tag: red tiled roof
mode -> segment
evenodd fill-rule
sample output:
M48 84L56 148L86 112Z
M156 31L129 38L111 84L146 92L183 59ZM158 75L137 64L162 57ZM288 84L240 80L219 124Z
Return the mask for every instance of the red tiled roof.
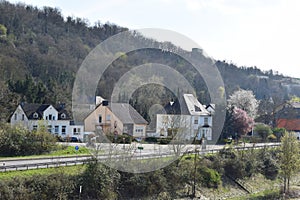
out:
M277 123L277 127L282 128L284 128L290 131L300 131L300 119L278 119L276 125Z

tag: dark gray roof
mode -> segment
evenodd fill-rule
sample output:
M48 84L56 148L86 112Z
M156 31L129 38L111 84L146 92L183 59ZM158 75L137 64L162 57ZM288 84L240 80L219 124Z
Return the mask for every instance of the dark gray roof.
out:
M133 108L130 104L126 103L111 103L109 106L109 107L116 117L118 117L123 123L124 124L148 124L148 122Z
M46 108L50 106L49 104L42 104L26 103L21 103L21 106L26 115L28 119L42 119L43 113L43 112ZM33 117L34 113L37 113L38 115L38 117L36 118Z
M22 103L20 104L28 119L33 119L37 120L42 119L43 115L43 112L51 105L49 104L44 104L26 103ZM69 120L70 118L68 113L63 106L59 105L58 106L54 106L54 107L58 112L58 120ZM62 119L61 116L62 113L65 113L66 117L67 118ZM38 115L38 117L36 118L34 118L34 114L37 113Z

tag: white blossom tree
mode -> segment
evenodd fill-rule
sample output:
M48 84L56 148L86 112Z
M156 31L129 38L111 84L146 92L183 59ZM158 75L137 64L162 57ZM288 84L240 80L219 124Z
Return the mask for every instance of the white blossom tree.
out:
M258 109L259 102L255 97L252 91L250 90L243 90L241 89L236 91L229 97L228 102L228 104L229 108L234 107L234 108L238 108L244 110L248 115L250 117L254 119L256 117Z

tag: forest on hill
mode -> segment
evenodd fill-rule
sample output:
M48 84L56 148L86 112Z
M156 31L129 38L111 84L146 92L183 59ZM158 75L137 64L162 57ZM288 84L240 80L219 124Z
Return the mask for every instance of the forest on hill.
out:
M0 83L0 121L8 121L11 114L19 103L23 101L30 103L46 103L57 104L62 101L71 108L72 91L76 73L86 56L102 41L118 33L129 30L111 23L104 23L98 22L91 26L87 20L68 16L64 18L58 8L45 7L41 9L26 4L12 4L4 0L0 0L0 72L1 76ZM239 88L252 90L258 99L267 99L273 96L282 101L289 99L293 95L300 96L299 80L281 75L277 72L270 71L264 72L256 67L240 67L225 61L217 61L216 64L224 81L227 97ZM139 51L131 52L122 56L111 64L101 80L99 80L97 94L108 98L118 79L133 67L154 59L158 62L169 66L173 66L188 79L196 90L197 96L204 104L210 103L210 98L205 83L200 75L194 72L188 63L168 51L164 52L156 50L147 49ZM119 101L128 101L148 120L147 112L153 103L164 104L175 96L170 91L162 86L150 85L138 89L129 99L124 92ZM171 44L167 44L167 48L175 51L185 51ZM140 40L160 45L158 42L138 36ZM151 95L152 101L148 100ZM190 52L183 52L189 55Z

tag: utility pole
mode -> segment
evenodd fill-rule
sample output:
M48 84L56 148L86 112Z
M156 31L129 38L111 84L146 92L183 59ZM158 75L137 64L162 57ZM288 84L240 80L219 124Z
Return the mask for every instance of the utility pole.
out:
M193 182L192 197L195 198L196 196L196 172L197 168L196 165L197 157L196 150L196 146L194 143L195 148L194 151L195 149L194 160L194 167Z

